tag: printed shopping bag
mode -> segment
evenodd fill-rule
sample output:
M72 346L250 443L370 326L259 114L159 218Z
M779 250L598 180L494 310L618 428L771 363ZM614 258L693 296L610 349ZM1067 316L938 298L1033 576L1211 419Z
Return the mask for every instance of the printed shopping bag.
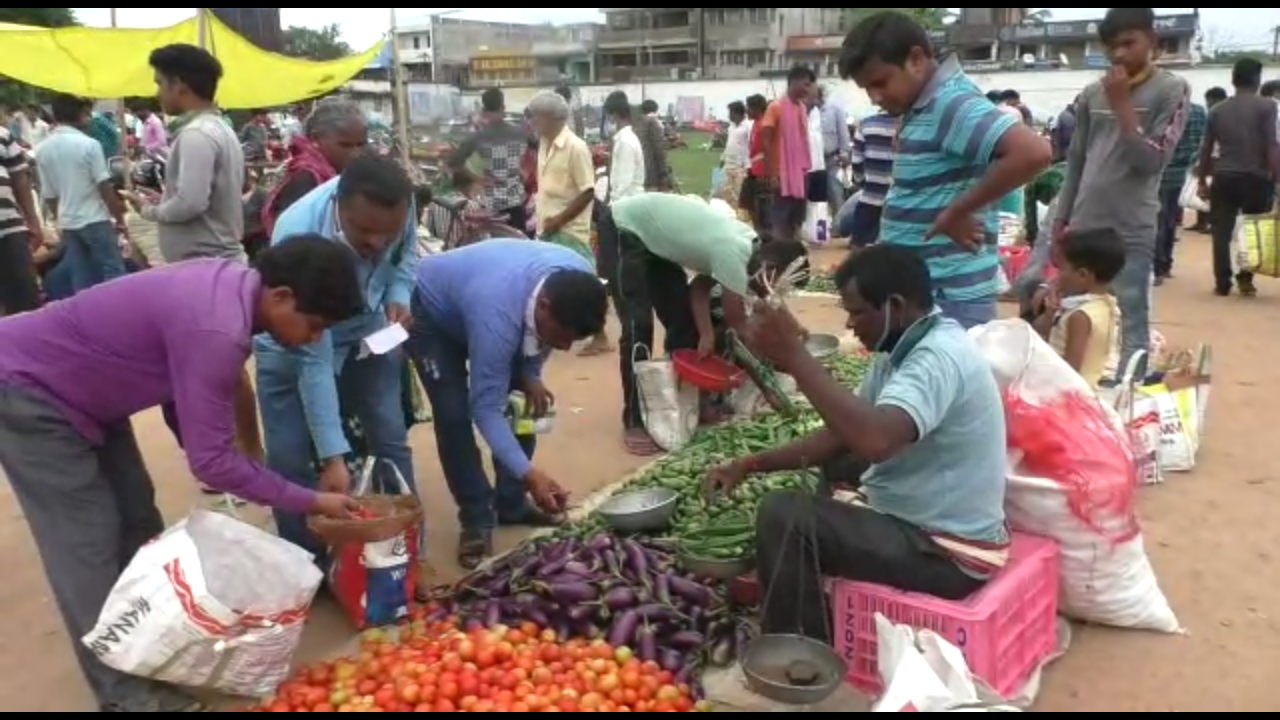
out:
M265 531L225 514L197 510L140 549L122 573L103 606L97 626L80 640L103 664L122 672L171 684L210 689L238 696L258 696L271 693L289 674L314 594L323 579L310 553Z
M1115 410L1114 422L1118 423L1129 439L1135 466L1138 482L1144 485L1164 483L1163 469L1160 461L1161 429L1159 404L1154 398L1142 392L1136 377L1137 369L1146 356L1146 352L1140 351L1132 355L1127 367L1114 388L1099 388L1098 394L1105 406Z
M1178 353L1173 368L1165 372L1161 383L1145 386L1139 391L1141 400L1154 406L1160 418L1160 463L1164 469L1175 472L1186 472L1194 468L1205 429L1206 412L1211 388L1211 372L1212 354L1209 344L1200 344L1195 350Z
M331 546L328 582L335 597L351 619L360 629L394 623L407 616L414 600L419 568L422 507L393 462L382 460L397 484L392 494L373 494L375 470L380 462L375 458L367 458L352 493L361 503L361 512L351 520L314 519L309 523L312 531Z
M1234 265L1238 271L1252 273L1269 277L1280 277L1280 215L1269 213L1257 215L1242 215L1238 217L1233 235L1233 249Z

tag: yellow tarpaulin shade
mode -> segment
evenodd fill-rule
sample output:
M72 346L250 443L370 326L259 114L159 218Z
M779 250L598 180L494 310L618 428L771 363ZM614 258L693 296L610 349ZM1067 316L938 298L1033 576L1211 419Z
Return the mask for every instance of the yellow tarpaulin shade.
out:
M0 23L0 74L42 88L99 99L154 95L156 89L148 58L152 50L173 43L200 44L200 28L196 17L175 25L156 29L100 28L73 27L50 29ZM382 42L360 54L334 61L318 62L287 57L259 49L206 11L205 18L205 47L217 56L225 69L216 100L225 109L243 109L278 106L325 94L340 87L378 56Z

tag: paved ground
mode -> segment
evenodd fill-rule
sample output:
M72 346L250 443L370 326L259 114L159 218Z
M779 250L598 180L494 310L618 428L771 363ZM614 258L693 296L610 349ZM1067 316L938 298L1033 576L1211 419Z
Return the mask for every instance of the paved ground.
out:
M1253 712L1277 709L1274 685L1280 662L1280 586L1276 555L1280 531L1273 518L1280 503L1280 471L1259 461L1271 439L1269 413L1275 411L1263 390L1280 381L1280 337L1267 330L1280 315L1280 284L1262 283L1262 297L1252 301L1211 297L1206 238L1190 234L1180 251L1180 277L1156 292L1159 327L1175 344L1210 339L1216 348L1216 382L1202 463L1194 473L1171 477L1168 485L1143 490L1141 506L1150 551L1164 588L1190 635L1175 637L1078 627L1072 652L1048 673L1039 712ZM0 592L0 694L6 712L88 711L92 706L74 665L21 515L4 483L0 487L0 554L8 568ZM618 439L617 356L588 359L558 357L549 366L547 379L560 398L559 428L540 448L539 464L581 495L616 480L641 464L622 453ZM156 412L141 414L135 421L167 517L177 519L199 500L183 458ZM431 430L423 425L411 434L428 513L433 555L441 567L450 567L456 526L435 455ZM340 646L352 633L330 608L319 608L302 654L312 658ZM829 300L799 301L800 314L812 329L836 329L843 319ZM509 544L519 539L511 533L502 539Z

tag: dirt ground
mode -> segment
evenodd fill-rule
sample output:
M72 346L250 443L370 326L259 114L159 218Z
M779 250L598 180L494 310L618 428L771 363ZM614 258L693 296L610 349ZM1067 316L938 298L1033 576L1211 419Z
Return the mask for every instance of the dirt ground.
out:
M1201 463L1193 473L1171 476L1167 485L1142 490L1141 506L1148 546L1165 592L1190 634L1169 636L1077 626L1070 653L1048 671L1037 712L1261 712L1280 708L1273 685L1280 666L1280 585L1277 567L1280 527L1273 521L1280 502L1280 471L1257 465L1256 454L1271 441L1264 388L1278 385L1280 368L1268 361L1280 356L1280 336L1265 330L1280 314L1280 285L1264 283L1258 300L1212 297L1207 237L1188 233L1179 249L1178 277L1156 291L1157 326L1174 344L1210 340L1215 348L1215 388ZM8 579L0 585L0 703L7 712L89 711L93 704L77 671L23 519L6 484L0 482L0 556L8 558ZM539 448L538 463L581 496L617 480L642 463L622 452L619 437L616 355L598 358L557 357L548 366L548 383L559 398L558 428ZM167 518L178 519L200 499L183 458L156 411L137 416L135 423ZM428 511L432 560L451 573L456 521L436 458L432 430L424 424L411 431L419 482ZM332 607L320 606L315 613L302 654L304 660L332 652L351 638L351 630ZM837 330L844 320L832 300L798 300L800 315L812 329ZM501 537L508 546L520 538L513 533Z

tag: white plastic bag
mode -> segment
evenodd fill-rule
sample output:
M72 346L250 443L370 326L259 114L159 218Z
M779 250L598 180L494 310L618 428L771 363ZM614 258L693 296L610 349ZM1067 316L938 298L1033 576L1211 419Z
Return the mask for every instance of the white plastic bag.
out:
M640 361L633 360L633 367L641 411L645 428L654 442L665 451L672 452L679 450L689 443L697 429L699 417L699 394L697 388L679 380L671 360L666 358Z
M1155 385L1142 388L1135 403L1157 418L1158 454L1162 468L1171 472L1188 472L1195 469L1199 447L1200 433L1197 420L1200 416L1196 387L1184 387L1173 391L1165 385Z
M825 245L830 239L830 230L831 224L829 206L825 203L807 203L806 214L801 236L807 241L816 245Z
M1120 627L1176 632L1181 628L1160 588L1145 551L1132 502L1137 483L1127 438L1112 418L1099 409L1095 421L1078 432L1090 432L1090 441L1124 461L1127 456L1126 477L1096 474L1103 468L1118 468L1124 463L1089 457L1092 451L1082 448L1067 470L1078 474L1071 477L1042 477L1026 469L1044 464L1043 458L1023 457L1020 452L1011 452L1005 511L1013 528L1057 540L1061 547L1061 613L1077 619ZM1091 388L1024 321L998 320L970 331L993 370L999 385L1006 393L1006 408L1016 395L1020 402L1047 407L1069 395L1092 396ZM1050 434L1049 428L1019 428L1010 409L1010 437L1022 432Z
M904 625L896 625L877 612L875 619L877 634L878 663L885 691L872 707L871 712L1023 712L1018 708L1005 703L971 674L962 652L930 630L916 630Z
M748 381L731 391L728 396L728 403L735 416L746 417L773 412L774 410L759 387L753 382ZM781 373L775 373L779 390L790 396L797 392L795 380L789 375Z
M1162 484L1164 480L1160 454L1161 430L1159 410L1149 397L1141 392L1139 378L1135 378L1138 367L1146 357L1145 351L1138 351L1131 356L1127 367L1115 386L1111 388L1099 388L1099 396L1115 413L1115 420L1128 436L1139 482L1143 485Z
M286 541L228 515L198 510L140 549L121 576L104 605L97 626L81 640L104 664L126 673L180 685L207 688L234 695L253 696L269 694L286 678L303 631L310 604L323 576L309 553Z
M1179 204L1182 208L1199 212L1208 212L1209 208L1209 204L1207 200L1200 197L1198 188L1199 184L1198 179L1194 174L1189 173L1186 177L1179 196Z

